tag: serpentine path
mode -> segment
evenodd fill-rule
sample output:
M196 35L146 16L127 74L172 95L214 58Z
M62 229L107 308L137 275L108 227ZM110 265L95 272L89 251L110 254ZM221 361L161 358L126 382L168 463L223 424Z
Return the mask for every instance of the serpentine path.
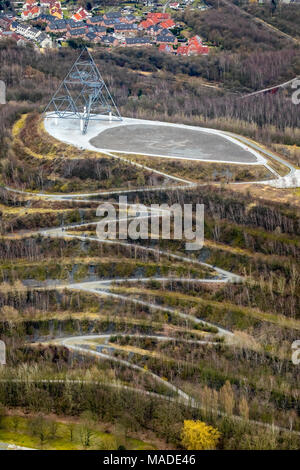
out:
M46 237L77 239L84 241L91 241L101 243L115 244L121 246L131 247L135 249L152 253L159 257L162 256L179 261L195 264L215 271L219 277L218 279L198 279L198 282L208 283L225 282L242 282L243 278L238 275L219 268L190 257L177 254L159 249L118 240L100 239L96 237L68 233L69 229L81 228L97 224L97 222L87 222L89 223L71 224L62 228L55 228L43 229L36 232L31 232L32 235L39 234ZM28 197L37 197L55 201L60 200L70 200L78 202L91 202L91 200L84 198L105 196L150 191L171 190L179 190L201 186L193 182L164 173L134 162L129 161L122 157L106 152L108 156L122 160L134 165L160 174L171 180L177 181L177 185L158 186L135 189L118 189L110 191L102 191L87 193L51 194L41 193L33 193L5 186L5 190L25 195ZM113 282L122 282L126 279L120 280L111 279L107 280L90 283L83 282L74 284L63 285L64 288L74 289L92 293L99 295L105 295L125 301L138 304L168 312L175 312L183 318L188 319L211 326L217 327L220 335L230 337L234 334L227 330L173 309L111 292L108 286ZM231 138L238 139L251 148L264 154L287 166L292 174L295 172L295 168L272 152L264 149L255 144L247 138L228 132L222 132ZM164 282L173 278L152 278L159 282ZM181 278L176 281L188 282L186 278ZM139 282L138 278L134 279L130 279L130 282ZM94 198L92 202L97 202ZM142 213L139 217L143 217Z
M131 334L119 334L109 335L105 334L101 335L86 335L56 339L54 344L59 344L71 350L80 354L89 355L102 359L113 361L153 377L157 382L163 385L177 395L174 397L160 394L126 386L122 384L104 383L107 386L130 390L136 393L143 393L146 395L170 401L182 402L183 404L196 409L207 411L207 408L178 387L163 379L149 370L145 370L144 368L126 360L115 357L109 354L88 348L88 343L99 340L105 340L100 346L105 348L110 337L117 336L156 339L158 341L175 341L205 345L215 346L219 344L218 342L208 341L202 341L188 340L156 335L149 335L141 334L137 335ZM275 432L290 432L300 436L300 432L291 430L280 426L273 425L259 421L250 419L249 421L251 424L266 428ZM214 408L209 411L221 417L227 417L226 413ZM233 415L230 418L238 422L243 422L244 420L241 416ZM65 382L62 380L48 380L43 382ZM65 381L71 383L77 382L82 384L82 381L70 380ZM113 349L119 349L114 345L109 347ZM130 353L130 345L126 351ZM143 350L143 355L147 354ZM99 382L99 387L103 384Z
M83 282L63 284L54 287L60 289L65 288L90 293L101 296L106 296L128 302L139 304L154 309L176 314L185 319L192 320L193 322L215 327L219 336L230 341L235 335L231 332L218 326L171 308L162 306L135 298L111 292L111 285L115 283L130 282L146 282L150 281L163 282L173 281L180 282L218 283L235 282L242 282L244 278L240 276L186 255L182 255L159 249L118 240L99 239L95 236L88 236L80 234L68 233L69 229L82 228L96 224L98 222L88 222L79 224L71 224L65 227L44 229L31 233L32 236L38 234L46 237L61 238L112 244L129 247L139 250L150 252L159 257L163 256L174 260L201 266L212 270L217 273L217 277L202 279L195 279L164 277L107 279L90 282ZM124 189L86 193L53 194L39 193L32 193L5 186L5 190L24 195L28 198L43 198L54 201L59 201L69 200L79 202L98 202L94 199L90 200L85 198L142 192L166 190L177 190L201 186L193 182L164 173L134 162L130 163L159 174L177 183L165 186L147 187L132 190ZM64 346L73 351L85 354L91 354L99 358L111 360L145 373L143 368L130 362L99 351L89 350L81 344L94 338L107 338L111 335L90 335L86 336L63 338L57 338L51 341ZM188 405L193 407L202 408L196 400L174 385L164 380L152 372L147 371L157 382L162 383ZM249 146L287 166L292 174L296 171L294 167L269 151L265 150L254 144L246 138L234 134L226 133L239 139ZM285 429L260 422L251 421L257 424L272 429L289 431ZM175 339L169 337L147 336L162 341ZM213 341L198 341L199 344L209 344L214 347L217 343ZM118 157L107 152L109 156L128 161L122 157ZM46 289L52 287L46 286L37 289ZM219 411L215 410L220 416L225 415ZM234 416L234 419L241 420L240 416ZM173 399L162 395L162 398ZM268 167L277 176L276 172ZM147 335L139 335L140 338ZM187 340L187 342L196 342Z

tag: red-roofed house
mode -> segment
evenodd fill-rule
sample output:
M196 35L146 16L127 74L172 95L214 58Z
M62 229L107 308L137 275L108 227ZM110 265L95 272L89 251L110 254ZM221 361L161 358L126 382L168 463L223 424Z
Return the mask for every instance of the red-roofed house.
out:
M208 46L205 46L201 45L197 46L194 44L192 44L188 46L189 51L188 55L206 55L209 53L209 49Z
M82 7L80 7L77 11L72 17L73 20L76 21L81 21L86 19L91 15Z
M61 10L61 5L60 1L51 1L49 4L49 9L50 15L51 15L59 19L62 19L63 17L62 8Z
M139 25L139 29L146 29L150 28L150 27L155 25L155 22L153 20L149 19L142 21Z
M175 25L174 21L172 19L168 19L168 20L161 22L160 24L163 29L169 29L174 27Z
M26 1L23 5L22 9L24 10L28 10L29 9L35 5L36 5L39 3L35 0L26 0Z
M160 44L159 48L157 49L161 52L169 53L174 54L175 52L175 51L171 45L169 44Z
M188 56L195 55L207 55L209 52L209 47L205 45L202 44L202 40L199 36L195 36L191 38L190 38L187 45L178 47L177 51L177 55L184 55Z
M13 19L11 18L4 17L0 17L0 27L4 29L4 30L8 30L12 29L12 27Z
M32 17L35 17L39 15L40 13L40 7L38 6L33 6L30 11L31 11Z
M202 40L198 35L195 36L189 39L188 43L189 51L189 55L207 54L209 53L209 49L208 46L203 45Z
M30 18L29 14L29 10L26 10L21 13L21 18L24 20L26 20Z
M184 55L184 56L188 55L188 46L179 46L177 50L177 55Z
M201 40L200 36L196 35L196 36L191 37L188 42L189 46L191 44L199 45L202 45L202 38Z
M151 19L152 20L156 23L166 20L171 19L171 15L167 13L153 13L149 12L147 15L147 19Z
M52 9L50 9L50 15L51 15L57 18L58 19L63 19L63 15L62 10L61 10L54 8Z
M29 6L28 9L24 10L21 14L22 19L26 20L36 18L40 13L40 7L36 5L32 6Z

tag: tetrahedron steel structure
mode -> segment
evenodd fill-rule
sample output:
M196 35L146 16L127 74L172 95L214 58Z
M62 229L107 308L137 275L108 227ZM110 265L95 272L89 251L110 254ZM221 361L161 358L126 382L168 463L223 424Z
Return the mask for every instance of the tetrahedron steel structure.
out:
M75 119L79 119L81 128L83 134L86 134L88 126L90 120L101 120L105 119L114 120L122 120L120 113L94 61L88 49L84 48L48 104L44 111L46 118Z

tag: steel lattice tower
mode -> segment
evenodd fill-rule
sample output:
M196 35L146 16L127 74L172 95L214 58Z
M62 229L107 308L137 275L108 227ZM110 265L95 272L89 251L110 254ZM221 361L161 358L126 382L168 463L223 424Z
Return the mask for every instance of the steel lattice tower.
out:
M82 133L86 134L88 125L90 120L103 120L107 116L112 120L123 120L116 105L88 49L85 47L82 51L65 78L55 93L44 111L46 118L75 119L80 120Z

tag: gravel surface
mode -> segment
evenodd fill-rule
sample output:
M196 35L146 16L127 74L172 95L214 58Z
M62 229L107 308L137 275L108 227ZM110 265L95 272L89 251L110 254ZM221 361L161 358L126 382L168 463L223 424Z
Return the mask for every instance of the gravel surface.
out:
M89 141L92 145L98 148L131 153L144 153L150 155L156 155L169 156L177 158L200 159L211 161L221 161L249 163L256 162L256 158L253 154L234 143L218 135L190 129L155 125L133 124L114 127L105 130Z

